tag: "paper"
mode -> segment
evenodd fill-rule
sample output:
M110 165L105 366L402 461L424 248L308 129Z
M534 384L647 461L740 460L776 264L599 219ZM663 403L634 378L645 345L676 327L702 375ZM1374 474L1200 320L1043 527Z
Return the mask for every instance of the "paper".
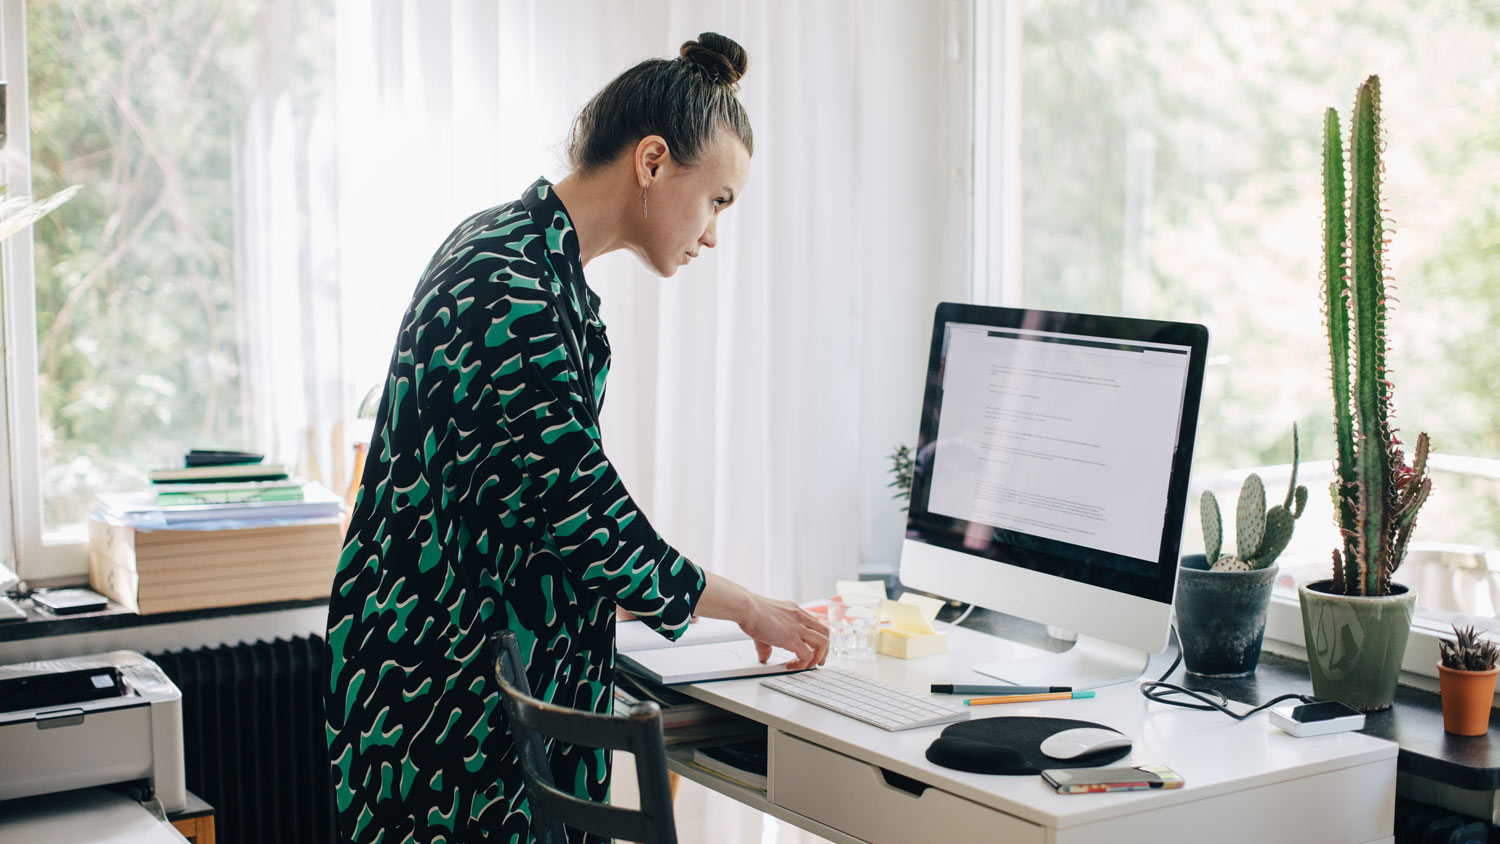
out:
M677 641L671 641L639 620L619 621L616 627L616 649L619 654L664 648L683 647L698 644L749 639L735 622L721 619L700 618L689 624L687 629Z
M944 601L928 596L908 592L904 592L896 599L901 602L913 603L921 610L924 617L930 624L935 621L938 613L944 605Z
M307 482L303 490L303 497L299 500L175 506L160 506L151 492L123 493L105 493L97 496L96 516L105 522L141 529L219 529L220 524L230 527L257 526L262 523L299 521L340 517L344 508L343 499L315 482Z
M848 580L837 580L835 593L847 599L861 597L872 597L884 599L886 595L884 582L875 580L866 581Z
M6 804L4 821L0 825L0 844L33 844L40 841L69 842L92 842L96 844L182 844L186 841L168 821L158 819L142 804L108 788L91 788L29 797Z
M919 636L932 635L936 632L922 610L917 604L904 600L894 601L886 600L882 606L883 614L890 620L893 629L903 634Z

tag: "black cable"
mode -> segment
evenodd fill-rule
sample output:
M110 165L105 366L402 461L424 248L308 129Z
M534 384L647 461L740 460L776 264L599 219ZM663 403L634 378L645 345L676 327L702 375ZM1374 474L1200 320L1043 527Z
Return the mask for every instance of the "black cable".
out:
M1182 662L1182 650L1180 637L1173 624L1171 631L1178 644L1177 654L1172 664L1158 681L1148 681L1141 684L1141 693L1149 700L1173 706L1205 711L1219 711L1239 722L1284 701L1295 699L1307 704L1317 702L1317 698L1294 693L1282 695L1243 713L1236 713L1227 707L1229 700L1223 693L1216 690L1209 692L1218 697L1216 701L1197 691L1164 682ZM1173 695L1182 695L1200 702L1196 703L1170 699Z

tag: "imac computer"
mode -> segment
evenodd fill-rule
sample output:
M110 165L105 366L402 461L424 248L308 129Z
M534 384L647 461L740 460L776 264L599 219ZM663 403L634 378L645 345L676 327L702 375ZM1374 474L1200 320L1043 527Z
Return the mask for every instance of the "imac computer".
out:
M973 667L976 671L1017 684L1094 687L1139 677L1149 656L1166 648L1207 343L1207 329L1195 324L944 303L936 311L900 574L903 585L1077 633L1077 645L1060 654L1014 645L1018 658Z

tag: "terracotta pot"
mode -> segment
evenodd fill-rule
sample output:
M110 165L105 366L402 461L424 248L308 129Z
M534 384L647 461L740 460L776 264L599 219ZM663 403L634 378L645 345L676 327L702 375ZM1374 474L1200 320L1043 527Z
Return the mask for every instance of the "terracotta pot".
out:
M1469 671L1452 669L1438 663L1444 725L1445 732L1471 737L1487 733L1497 676L1500 672L1500 666L1486 671Z

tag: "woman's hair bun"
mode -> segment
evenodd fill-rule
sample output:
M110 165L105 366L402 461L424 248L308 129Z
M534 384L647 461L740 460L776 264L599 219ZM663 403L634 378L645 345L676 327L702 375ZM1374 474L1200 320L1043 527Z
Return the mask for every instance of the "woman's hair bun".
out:
M735 40L713 32L706 32L699 35L699 40L685 42L681 47L679 57L683 62L698 68L715 81L725 85L736 85L745 73L748 65L748 54Z

